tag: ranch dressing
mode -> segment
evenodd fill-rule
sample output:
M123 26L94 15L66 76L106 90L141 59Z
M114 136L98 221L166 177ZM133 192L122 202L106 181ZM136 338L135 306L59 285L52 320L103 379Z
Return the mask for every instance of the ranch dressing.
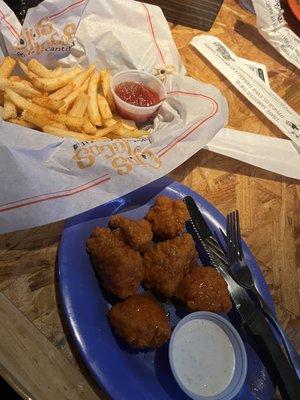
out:
M174 338L172 350L175 373L183 386L192 393L203 396L212 396L217 395L223 391L230 383L235 369L235 356L233 347L230 340L225 332L214 322L204 319L195 319L186 323L178 329Z

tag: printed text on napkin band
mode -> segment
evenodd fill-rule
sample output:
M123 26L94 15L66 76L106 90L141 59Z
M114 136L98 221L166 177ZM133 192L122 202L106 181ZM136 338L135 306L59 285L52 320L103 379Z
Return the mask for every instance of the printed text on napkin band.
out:
M53 25L47 16L37 22L34 26L23 30L16 47L16 57L26 57L35 54L39 54L44 51L48 52L69 51L74 44L72 39L75 33L76 27L75 23L69 22L62 26L60 31L55 30Z
M134 146L128 141L120 139L120 140L117 139L113 141L100 144L99 143L85 144L75 148L75 154L73 158L79 168L82 169L92 167L95 163L97 157L101 156L106 160L110 160L112 166L118 175L127 175L133 170L134 166L139 166L148 168L158 169L162 166L162 162L158 156L149 148L143 148L138 145Z

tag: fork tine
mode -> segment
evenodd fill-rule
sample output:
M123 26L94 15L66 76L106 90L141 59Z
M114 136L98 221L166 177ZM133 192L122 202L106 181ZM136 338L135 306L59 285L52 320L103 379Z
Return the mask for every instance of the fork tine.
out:
M237 210L236 211L236 215L237 237L237 245L240 255L241 258L245 257L244 256L242 246L241 232L240 227L239 214Z
M235 262L236 256L234 237L234 224L233 213L230 213L228 217L228 246L230 257L230 263L231 263Z
M225 257L223 252L220 248L218 241L213 238L210 238L206 241L208 242L210 246L210 250L219 258L226 264L227 264L227 262L226 257Z
M235 213L234 210L231 214L230 224L231 226L231 237L232 255L232 261L235 262L238 260L237 247L236 233L235 218Z
M231 234L230 229L231 231L230 220L230 214L228 214L226 220L226 238L227 238L226 242L226 246L227 256L229 264L233 263L232 262L232 256L231 239Z
M239 225L238 227L239 222L238 218L238 214L237 210L235 210L234 215L234 229L235 239L236 255L237 261L240 257L240 253L239 250L240 248L239 233Z
M217 242L220 246L223 252L226 256L227 258L227 248L226 250L227 237L226 232L225 232L220 228L219 227L219 232L220 234L223 239L224 243L220 240L218 238Z
M236 252L236 235L235 218L235 212L234 210L231 214L232 231L232 239L234 248L235 250L235 254Z

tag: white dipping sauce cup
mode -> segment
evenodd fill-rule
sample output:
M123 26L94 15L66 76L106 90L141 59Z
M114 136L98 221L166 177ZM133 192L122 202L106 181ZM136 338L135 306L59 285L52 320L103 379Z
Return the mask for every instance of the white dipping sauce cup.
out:
M167 95L165 87L161 81L157 78L151 74L143 71L135 70L125 70L114 75L111 80L111 89L113 94L117 109L118 113L124 118L133 120L138 123L142 123L148 121L152 117L162 104L165 99ZM130 81L137 82L144 84L157 93L160 99L160 102L154 105L145 107L133 105L122 100L115 92L116 86L126 81Z
M182 319L177 325L173 331L169 345L169 359L171 368L175 379L183 391L193 400L230 400L234 398L242 388L246 377L247 369L247 358L244 345L238 333L229 321L217 314L209 312L194 312ZM227 363L228 368L223 369L226 364L226 360L231 362ZM221 383L218 390L214 391L219 383ZM196 386L199 390L195 390Z

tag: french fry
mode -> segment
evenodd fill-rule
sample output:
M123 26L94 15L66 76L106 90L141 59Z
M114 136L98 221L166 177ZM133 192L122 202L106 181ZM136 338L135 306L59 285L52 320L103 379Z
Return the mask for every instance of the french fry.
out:
M136 129L135 131L134 129L134 133L133 137L135 138L146 137L150 136L150 132L142 129Z
M20 76L14 75L12 77L11 75L8 79L11 81L18 81L18 82L22 81L22 78Z
M63 99L70 94L74 90L75 86L73 82L70 82L70 83L66 85L49 95L49 98L57 100Z
M95 70L96 66L95 64L91 64L88 69L81 72L74 78L73 83L74 83L76 87L80 87L90 76L93 72Z
M33 59L27 65L18 59L18 64L29 80L23 79L16 75L10 76L16 61L7 56L0 66L0 104L5 104L4 111L4 118L22 126L40 128L44 131L62 137L69 137L79 140L108 140L118 138L138 138L150 134L146 131L137 129L134 121L122 119L118 114L114 114L115 110L115 105L110 86L110 72L106 69L98 72L94 64L85 69L79 67L65 68L59 65L52 71ZM16 117L19 110L23 111L21 117ZM3 74L8 76L3 78Z
M64 103L63 100L59 100L51 99L50 96L41 95L41 96L34 97L32 100L32 102L40 106L48 109L52 111L58 111L60 107L62 107Z
M63 73L63 69L61 65L58 65L53 71L53 72L55 75L59 75Z
M26 86L29 87L33 88L33 86L31 82L27 80L23 79L20 81L20 82Z
M104 127L108 127L113 125L116 124L117 120L113 118L109 118L111 119L104 119L103 121L103 125Z
M32 112L39 113L43 113L47 112L50 113L50 111L49 110L45 108L35 104L23 97L19 95L19 94L8 88L4 90L6 91L5 92L16 106L22 110L31 110Z
M67 130L67 126L63 123L57 122L52 121L54 122L51 122L51 126L54 127L58 128L59 129Z
M119 128L120 128L122 123L119 121L115 124L105 128L97 129L97 134L96 132L95 137L98 137L105 136L110 133L115 132L117 132Z
M7 79L3 78L0 77L0 90L4 90L7 88L9 88L22 95L22 96L31 98L40 94L40 92L30 86L27 85L22 82L15 81L11 81Z
M110 133L109 133L103 138L107 138L109 140L119 139L121 137L113 132Z
M9 81L20 82L29 87L33 87L32 83L29 81L21 78L20 76L14 75L15 76L10 76L8 79Z
M33 123L42 128L45 126L52 125L61 129L61 127L66 127L66 125L71 126L78 127L80 128L85 121L78 121L78 119L74 117L70 117L65 115L54 114L49 111L37 113L33 112L29 110L25 110L22 114L22 118L27 121Z
M61 122L72 128L81 128L83 127L85 123L85 119L82 117L78 117L62 114L54 114L54 116L53 116L56 121Z
M52 78L56 77L56 74L52 71L48 69L36 60L35 59L31 59L28 63L27 66L29 71L31 71L36 75L39 77L44 78Z
M56 121L51 120L51 114L47 112L33 112L30 110L24 110L21 115L21 118L25 121L41 128L44 126Z
M36 127L37 126L19 117L16 118L13 118L8 121L8 122L12 123L25 127L35 129Z
M22 113L22 117L29 122L35 123L36 125L41 126L49 125L53 122L58 122L64 124L73 128L82 128L85 122L84 118L73 117L68 115L51 113L53 112L49 111L51 110L43 109L43 111L36 112L35 110L25 109L26 110ZM35 104L32 105L35 106Z
M123 126L129 129L137 129L137 127L135 121L121 118L121 119Z
M32 82L35 87L42 90L46 92L52 92L59 89L64 86L68 83L81 71L79 67L74 67L76 68L73 68L69 71L65 72L60 75L56 76L53 78L42 78L36 77L32 79Z
M86 134L77 132L75 131L71 131L63 129L61 129L51 125L47 125L43 127L43 131L47 133L53 134L53 135L61 137L68 137L73 138L77 140L88 141L98 139L102 140L100 139L102 138L95 138L94 136L90 136Z
M17 60L18 64L24 73L24 74L28 76L29 69L28 69L27 65L20 60L19 59Z
M136 123L132 124L131 125L131 120L127 120L121 119L122 125L125 129L133 131L137 130L137 128L135 124ZM134 122L133 120L132 122Z
M83 83L83 85L74 90L72 93L65 98L64 99L64 106L59 109L60 113L67 113L68 110L71 105L74 101L78 95L80 93L84 93L86 92L88 88L89 78Z
M11 74L16 64L16 61L12 58L8 56L6 57L5 57L1 66L0 67L0 77L4 78L8 78Z
M101 80L101 85L103 92L103 94L107 101L111 110L113 111L117 110L116 109L115 103L113 95L111 91L110 84L110 74L108 70L106 69L105 69L100 72Z
M123 138L139 138L143 136L149 136L149 132L144 130L132 129L134 130L126 128L121 122L121 126L114 130L114 132Z
M31 81L32 83L34 79L38 78L37 75L35 75L32 71L28 71L28 77Z
M20 60L17 60L20 67L24 73L28 78L32 80L32 79L37 77L37 75L33 73L33 72L28 69L27 65Z
M0 91L4 91L5 89L9 87L12 82L11 83L8 79L0 77Z
M97 101L99 109L102 119L110 119L112 118L112 114L110 108L106 99L105 98L105 97L98 93L97 96Z
M90 137L90 138L95 141L105 141L109 140L110 142L110 139L106 136L101 136L99 137L92 137L94 138Z
M73 116L82 117L83 117L87 108L88 102L88 95L84 93L80 93L77 97L70 111L69 110L69 115Z
M22 107L25 111L22 115L25 120L29 122L36 123L37 126L44 125L50 125L52 121L60 122L72 128L83 128L86 121L84 117L74 117L70 115L62 114L55 114L49 110L46 109L35 104L31 103L32 107L31 108L27 107ZM42 122L34 122L39 120L39 117ZM32 117L37 119L30 119L31 115ZM37 109L33 108L37 106ZM45 123L46 119L48 121Z
M40 94L40 92L32 87L27 85L22 82L10 82L9 87L11 89L18 93L22 96L31 98Z
M7 120L11 118L16 118L17 116L17 110L16 106L6 94L4 94L4 101L3 116L3 120Z
M28 78L32 79L33 77L37 77L37 75L36 75L28 69L27 65L20 60L18 59L17 61L19 66L23 72Z
M102 122L100 113L98 108L97 99L97 90L100 78L100 73L96 71L94 71L91 75L88 88L88 96L89 98L87 110L88 112L89 118L93 125L100 126L102 125Z
M85 121L84 125L83 126L83 130L85 133L94 135L97 131L97 129L90 121L87 112L87 110L84 115Z

